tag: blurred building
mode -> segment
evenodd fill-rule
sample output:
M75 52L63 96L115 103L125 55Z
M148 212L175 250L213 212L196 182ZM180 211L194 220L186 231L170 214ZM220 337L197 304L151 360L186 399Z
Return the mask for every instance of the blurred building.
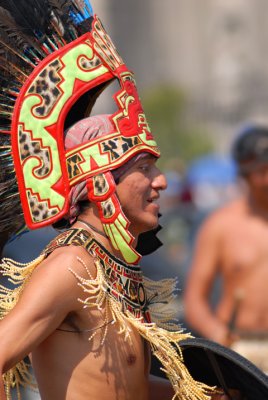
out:
M190 102L188 117L206 124L213 133L219 151L225 152L229 147L229 142L240 126L249 121L258 121L267 122L268 94L268 31L266 20L268 9L268 2L264 0L170 0L164 2L159 0L92 0L93 7L101 17L117 46L125 61L135 72L140 91L147 89L161 83L171 83L183 88L187 92Z

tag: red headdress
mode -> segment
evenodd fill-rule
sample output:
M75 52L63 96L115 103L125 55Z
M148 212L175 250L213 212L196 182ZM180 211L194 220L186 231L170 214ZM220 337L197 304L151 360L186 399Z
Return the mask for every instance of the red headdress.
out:
M160 153L151 133L139 99L133 74L128 69L119 55L97 16L92 16L92 10L88 1L69 0L62 2L62 8L56 0L41 0L21 1L15 4L15 1L4 2L4 7L0 7L0 60L0 78L2 89L0 104L1 115L0 126L0 161L1 165L0 186L0 220L4 230L15 231L22 221L21 204L24 218L28 227L32 229L39 228L56 222L70 212L69 193L73 186L86 179L89 199L96 203L106 233L115 248L119 249L128 263L137 263L140 256L132 247L133 238L128 230L129 222L124 215L115 192L115 184L111 171L121 166L135 155L144 151L159 157ZM96 99L109 83L116 79L121 87L113 97L118 109L110 116L111 130L105 135L65 150L64 131L79 119L89 116ZM13 171L13 160L15 168L16 176Z

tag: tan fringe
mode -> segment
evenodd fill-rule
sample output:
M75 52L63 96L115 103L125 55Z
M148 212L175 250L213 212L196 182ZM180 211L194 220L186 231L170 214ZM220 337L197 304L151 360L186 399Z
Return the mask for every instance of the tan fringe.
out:
M138 331L150 344L153 353L159 359L163 366L163 370L169 378L175 393L173 399L186 400L209 400L213 389L205 384L195 381L191 376L184 364L181 350L179 346L180 341L191 336L175 329L176 324L167 322L172 313L165 309L165 305L174 297L175 280L164 280L156 282L144 278L144 283L149 298L155 298L155 303L151 308L158 308L152 314L154 323L145 323L140 319L135 318L130 312L123 312L121 303L117 301L108 294L109 282L97 257L95 261L97 273L96 278L93 278L83 261L79 259L87 271L88 279L82 278L71 269L70 270L76 277L84 292L88 294L86 300L79 299L87 308L96 307L100 310L106 309L106 317L108 321L108 309L112 316L113 320L119 324L119 334L123 334L125 340L131 341L131 332L132 328ZM0 284L0 320L9 313L17 303L25 285L36 267L46 256L42 255L30 263L24 264L18 263L10 259L3 259L0 270L4 276L8 276L9 281L17 286L14 290L8 289ZM3 376L8 400L11 400L11 388L16 388L18 400L21 400L19 385L36 387L27 365L23 360ZM109 324L107 324L103 332L101 343L103 345L105 340ZM95 336L95 332L89 337L90 341ZM163 307L159 312L159 306L163 303Z
M9 282L16 286L13 290L0 285L0 319L3 319L14 307L17 303L26 284L35 268L45 259L45 255L41 255L30 263L19 263L11 259L6 258L2 259L2 263L0 265L0 272L3 276L7 276ZM29 365L23 360L22 360L3 375L7 399L8 400L12 400L11 389L16 388L17 396L18 400L21 400L20 386L29 386L33 388L37 388L32 375L29 370L30 365Z
M214 389L200 382L195 381L190 374L183 361L182 353L179 344L180 341L191 337L190 335L181 331L169 331L159 327L154 323L148 324L136 319L129 313L127 313L126 319L149 343L153 353L159 360L163 366L162 370L165 372L173 387L175 394L173 399L187 400L208 400L212 397L210 395Z
M163 279L158 281L154 281L146 277L143 277L143 283L149 300L150 306L150 313L152 321L156 323L157 326L166 329L176 331L178 330L178 321L176 317L175 309L170 306L176 297L177 285L177 279Z
M180 330L168 330L158 326L155 322L151 323L145 323L140 319L135 318L129 311L123 312L121 304L108 294L107 289L110 283L107 281L100 262L96 258L95 262L97 273L95 280L89 273L89 279L84 279L71 270L78 280L78 284L82 287L84 292L88 294L86 300L80 300L85 306L90 308L94 306L101 310L108 307L112 315L113 320L119 324L119 333L124 335L125 340L131 340L131 328L137 330L150 344L153 354L159 359L163 366L163 370L169 379L173 387L175 393L173 399L186 400L207 400L211 399L211 395L214 391L214 388L194 380L183 362L183 358L179 342L192 336ZM150 294L157 292L161 300L169 300L173 295L172 293L175 285L175 280L164 280L164 286L162 287L163 282L154 282L147 279L146 286L149 290ZM166 321L165 314L161 321ZM173 328L176 324L170 324ZM82 260L79 259L83 264L86 267ZM161 293L161 288L164 289Z

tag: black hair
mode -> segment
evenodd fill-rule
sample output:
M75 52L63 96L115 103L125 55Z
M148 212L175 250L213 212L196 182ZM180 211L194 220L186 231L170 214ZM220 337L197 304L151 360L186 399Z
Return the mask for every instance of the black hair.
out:
M52 225L54 229L59 230L69 229L70 228L72 224L70 222L68 218L63 218L52 224ZM82 200L78 202L79 212L79 214L81 214L88 209L90 203L89 200Z
M233 146L232 150L232 154L233 158L237 164L238 168L242 174L246 174L251 171L258 166L263 163L268 163L268 127L262 126L258 126L254 125L249 127L240 134L236 140Z

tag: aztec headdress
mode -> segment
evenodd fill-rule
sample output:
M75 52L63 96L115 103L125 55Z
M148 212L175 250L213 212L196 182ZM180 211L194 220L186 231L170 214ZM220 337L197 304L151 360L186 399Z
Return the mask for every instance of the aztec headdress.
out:
M89 199L97 204L104 230L115 248L119 249L128 263L138 263L140 256L132 246L133 238L128 229L129 223L122 211L120 204L115 192L115 184L110 171L119 167L135 155L144 151L159 157L159 151L148 126L138 95L133 75L123 62L97 16L93 16L91 6L88 0L0 0L0 167L0 222L2 230L12 233L25 221L28 227L32 229L43 227L59 221L68 212L69 206L68 195L72 187L82 181L87 180ZM112 80L119 81L120 89L113 97L118 109L110 118L113 128L108 134L95 140L84 143L66 151L64 145L64 131L80 119L89 116L96 99Z

